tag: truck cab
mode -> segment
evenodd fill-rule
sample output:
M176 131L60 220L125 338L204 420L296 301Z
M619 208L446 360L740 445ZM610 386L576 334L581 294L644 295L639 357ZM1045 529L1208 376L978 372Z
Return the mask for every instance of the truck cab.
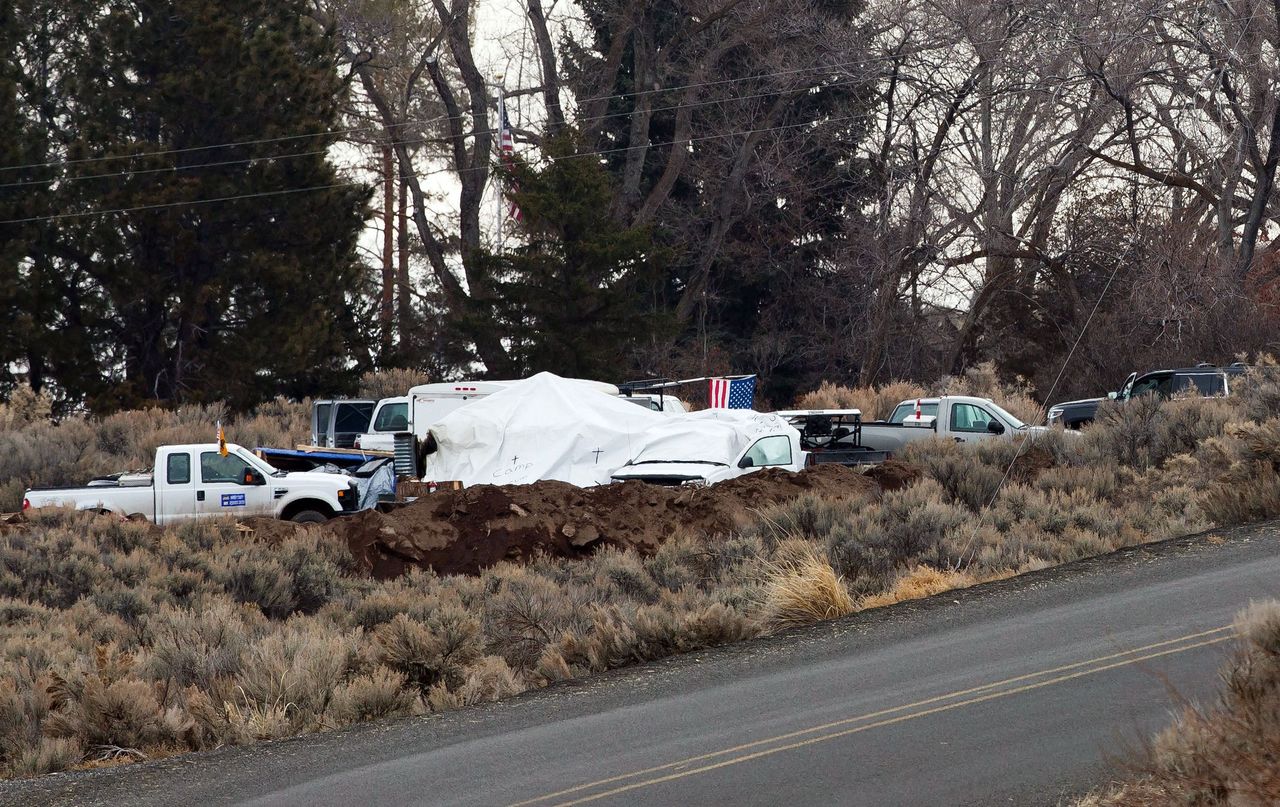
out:
M861 431L862 444L868 448L879 451L898 452L909 443L932 437L941 437L964 443L977 442L990 439L1009 439L1020 434L1034 436L1044 431L1044 427L1030 426L989 399L970 396L943 396L904 400L895 409L890 422L863 424Z
M394 434L409 432L408 408L410 399L407 395L380 399L373 413L368 431L355 437L353 448L369 451L393 452L394 448Z

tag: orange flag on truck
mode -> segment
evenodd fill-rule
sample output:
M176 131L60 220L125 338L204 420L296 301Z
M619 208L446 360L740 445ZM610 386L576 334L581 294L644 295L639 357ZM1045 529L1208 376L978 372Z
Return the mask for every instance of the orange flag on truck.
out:
M219 454L224 457L228 455L228 451L226 443L225 432L220 421L217 421L217 438Z

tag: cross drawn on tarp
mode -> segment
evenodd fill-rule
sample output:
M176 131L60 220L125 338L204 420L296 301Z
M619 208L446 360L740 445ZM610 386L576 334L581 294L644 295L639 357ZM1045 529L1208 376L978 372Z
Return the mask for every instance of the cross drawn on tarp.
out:
M603 452L599 447L592 452L595 456L595 464L598 465L599 457Z

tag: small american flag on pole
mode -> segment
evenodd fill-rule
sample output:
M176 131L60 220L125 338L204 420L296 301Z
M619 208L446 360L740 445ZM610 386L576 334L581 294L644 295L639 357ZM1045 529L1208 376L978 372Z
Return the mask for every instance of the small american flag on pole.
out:
M500 158L509 171L514 172L514 138L511 130L504 99L499 98L499 116L500 120L499 133L499 142ZM508 213L510 217L518 221L522 218L521 210L515 202L511 200ZM512 192L518 192L519 188L517 183L512 182Z
M753 404L756 375L734 378L714 378L709 381L709 407L714 408L751 409Z

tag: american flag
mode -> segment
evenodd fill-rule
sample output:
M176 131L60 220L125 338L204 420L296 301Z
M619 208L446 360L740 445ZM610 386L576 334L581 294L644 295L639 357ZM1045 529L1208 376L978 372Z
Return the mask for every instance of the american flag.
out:
M499 136L499 147L501 160L507 167L509 171L514 171L514 138L511 130L504 99L499 99L499 115L500 119ZM515 202L511 200L508 212L510 217L518 221L522 218L521 210ZM513 182L511 188L512 192L518 192L519 188L517 183Z
M710 408L751 409L753 404L756 375L734 378L716 378L710 379L709 397Z

